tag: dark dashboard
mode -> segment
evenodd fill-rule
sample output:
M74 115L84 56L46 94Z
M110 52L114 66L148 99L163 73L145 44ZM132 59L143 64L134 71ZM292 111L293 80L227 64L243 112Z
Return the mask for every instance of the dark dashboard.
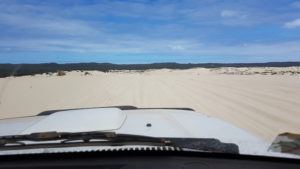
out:
M169 168L180 169L240 169L238 168L247 169L284 169L300 169L300 160L292 159L270 157L256 156L252 156L233 154L204 153L194 152L159 152L145 151L136 152L126 151L120 152L92 152L70 153L43 154L21 155L0 156L0 169L8 168L12 169L17 168L27 169L28 168L32 169L47 168L70 168L75 169L79 168L90 169L148 169L152 168L159 169L165 169Z

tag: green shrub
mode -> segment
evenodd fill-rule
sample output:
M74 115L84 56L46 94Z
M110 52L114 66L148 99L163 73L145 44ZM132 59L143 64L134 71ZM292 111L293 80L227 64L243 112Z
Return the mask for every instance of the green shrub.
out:
M91 75L91 73L87 72L85 72L84 75Z
M58 71L57 74L57 76L65 76L67 74L63 71Z

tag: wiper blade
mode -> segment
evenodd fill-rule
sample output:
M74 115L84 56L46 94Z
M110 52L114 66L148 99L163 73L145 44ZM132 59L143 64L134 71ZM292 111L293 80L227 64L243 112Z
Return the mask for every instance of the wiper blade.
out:
M132 145L155 146L166 146L173 147L181 149L186 149L202 151L208 152L227 153L239 154L239 149L237 145L230 143L223 143L216 139L204 138L174 138L152 137L139 135L123 134L117 134L114 132L78 132L74 133L62 132L42 132L40 133L34 133L25 135L0 136L0 150L17 150L21 149L44 148L60 148L67 147L90 146L121 146ZM35 142L30 144L24 142L33 142ZM46 141L56 141L52 143Z
M168 142L163 139L159 138L144 136L137 135L121 134L117 134L114 132L101 132L95 131L97 132L77 132L73 133L65 132L48 132L34 133L26 135L21 135L1 136L0 139L0 146L4 146L9 144L13 144L24 143L24 141L33 141L37 142L46 141L57 141L61 140L60 144L61 143L66 143L74 141L79 141L90 142L90 140L94 140L99 139L103 141L110 142L116 142L114 143L121 142L131 141L140 142L154 142L167 144Z
M109 139L116 136L117 135L113 132L78 132L74 133L64 132L57 132L53 131L55 132L45 132L35 133L24 135L17 135L1 136L0 139L0 146L5 145L11 143L17 143L21 141L49 141L65 139L66 140L74 140L72 139L80 140L84 140L92 138L94 138Z

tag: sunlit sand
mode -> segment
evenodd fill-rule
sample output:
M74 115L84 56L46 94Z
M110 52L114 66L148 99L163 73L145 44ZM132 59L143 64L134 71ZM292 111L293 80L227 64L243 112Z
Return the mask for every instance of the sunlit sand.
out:
M66 76L58 76L55 74L15 77L0 78L0 118L6 118L35 115L45 110L77 108L111 106L120 105L130 105L140 107L187 107L192 108L198 112L222 119L246 130L270 142L274 139L277 134L284 132L293 132L300 133L300 67L291 67L289 68L230 68L208 69L203 68L183 70L169 70L169 69L141 71L118 71L106 73L95 71L89 71L89 74L84 72L78 71L66 72Z

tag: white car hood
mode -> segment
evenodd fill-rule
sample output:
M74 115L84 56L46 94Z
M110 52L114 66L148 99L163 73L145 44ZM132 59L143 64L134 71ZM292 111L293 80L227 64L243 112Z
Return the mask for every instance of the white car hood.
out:
M173 137L196 138L214 138L226 143L234 143L238 145L241 154L260 155L299 158L299 156L272 152L268 151L269 144L257 137L235 126L215 118L211 117L193 111L164 109L147 109L121 110L117 108L96 108L94 109L82 109L58 112L44 116L37 116L20 118L6 119L0 120L0 136L7 135L11 135L28 134L38 132L56 131L59 132L73 132L96 131L112 131L117 133L141 135L156 137ZM85 148L63 148L57 149L45 148L37 150L20 150L0 151L0 154L31 153L67 152L72 151L85 150ZM86 147L86 150L92 150L107 149L110 147Z

